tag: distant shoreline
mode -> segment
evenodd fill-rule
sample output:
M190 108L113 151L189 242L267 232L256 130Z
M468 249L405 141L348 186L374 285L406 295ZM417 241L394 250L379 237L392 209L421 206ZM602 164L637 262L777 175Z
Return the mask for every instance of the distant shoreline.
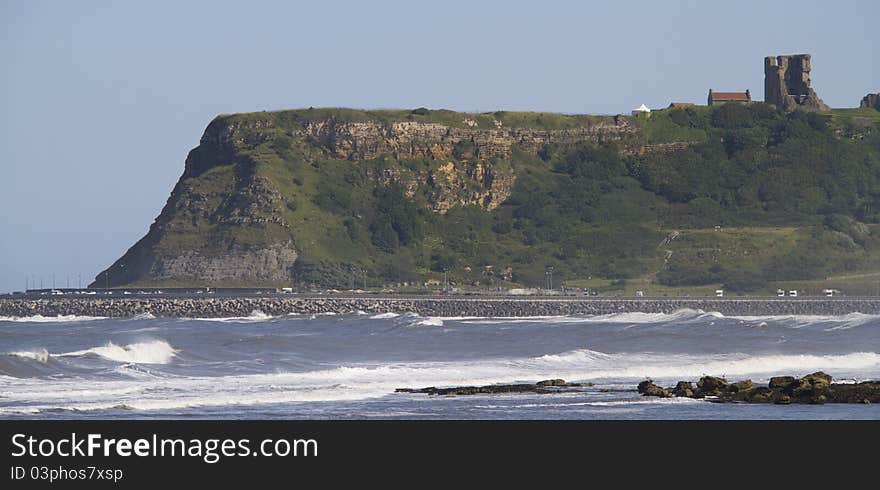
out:
M148 313L158 317L224 317L247 316L256 311L269 315L361 312L372 313L414 313L425 316L522 317L571 315L598 315L635 312L650 313L668 313L686 309L720 313L727 316L844 315L853 313L880 314L880 297L844 298L809 297L797 298L727 298L705 297L647 298L522 297L508 296L477 297L459 296L327 295L277 295L261 296L181 297L82 298L0 299L0 316L11 317L74 315L78 316L129 317Z

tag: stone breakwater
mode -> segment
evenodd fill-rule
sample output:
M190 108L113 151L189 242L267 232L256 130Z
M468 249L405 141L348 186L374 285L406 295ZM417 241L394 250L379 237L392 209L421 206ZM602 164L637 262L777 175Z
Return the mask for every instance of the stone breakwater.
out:
M321 296L279 296L262 297L166 298L72 298L46 299L0 299L0 316L12 317L72 315L83 316L128 317L148 313L158 317L223 317L250 316L255 310L270 315L334 313L361 311L369 313L410 312L425 316L443 316L512 317L570 315L598 315L630 312L669 313L684 309L718 312L727 316L742 315L764 316L777 315L843 315L853 313L880 314L880 298L762 299L684 298L604 298L596 299L574 298L523 298L493 297L489 298L449 297L436 298L355 296L343 297Z

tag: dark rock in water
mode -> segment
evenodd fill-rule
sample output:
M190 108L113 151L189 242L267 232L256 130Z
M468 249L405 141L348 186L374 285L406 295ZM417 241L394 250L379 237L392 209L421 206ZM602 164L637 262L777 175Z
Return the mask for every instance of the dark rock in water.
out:
M830 385L830 389L823 395L827 397L827 403L880 403L880 382L874 381L868 381L866 382L847 384L834 384Z
M745 401L756 403L769 403L773 402L774 392L771 388L765 387L758 387L748 392L748 397Z
M705 396L718 396L723 391L727 390L728 383L726 379L712 376L703 376L697 383L697 388L700 393Z
M814 389L819 390L827 388L832 382L832 377L829 375L821 371L807 375L803 377L802 380L810 384Z
M653 396L665 398L671 397L672 395L668 389L662 388L653 383L653 381L649 379L644 381L639 384L637 388L639 393L645 396Z
M778 377L773 377L770 379L769 386L770 389L783 389L785 388L797 380L794 376L780 376Z
M753 384L751 380L746 380L742 381L736 382L729 385L728 390L732 393L736 393L750 390L753 388Z
M550 380L546 380L536 383L536 386L542 387L549 386L565 386L567 383L562 379L552 379Z
M394 391L397 393L416 393L432 395L464 395L487 394L510 393L557 393L566 389L588 387L593 386L593 383L568 383L561 379L553 379L541 381L535 384L517 384L455 387L445 388L428 387L419 389L407 388L399 388Z
M832 377L820 371L812 374L807 375L802 378L791 383L782 390L787 394L799 398L811 398L811 401L816 402L817 397L822 395L830 388Z
M701 398L708 396L716 397L712 401L721 403L736 402L751 403L800 404L849 403L880 403L880 381L871 381L848 384L840 383L834 384L832 376L820 371L800 378L785 376L771 378L768 387L755 387L750 379L729 384L722 378L705 376L698 381L696 390L692 389L692 383L680 380L674 389L668 389L657 386L650 380L644 381L638 385L638 392L648 396L667 397L671 395L680 397Z
M691 398L695 395L693 383L684 381L680 381L672 391L672 394L679 397L687 397Z

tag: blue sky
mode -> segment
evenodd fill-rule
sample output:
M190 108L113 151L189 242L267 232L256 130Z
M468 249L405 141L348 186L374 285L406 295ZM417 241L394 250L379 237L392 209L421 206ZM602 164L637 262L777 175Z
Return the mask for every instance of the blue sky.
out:
M4 68L0 83L0 147L0 291L23 289L28 274L49 287L54 273L56 286L75 285L79 274L85 284L142 236L160 211L181 172L187 151L196 145L205 126L216 114L313 106L449 108L462 111L537 110L577 113L625 113L642 103L654 108L674 101L705 102L707 90L751 90L754 98L763 99L763 56L807 52L813 55L813 84L821 98L834 107L854 107L865 93L880 91L879 31L871 20L876 6L870 1L798 2L625 1L611 2L456 2L292 2L163 2L60 2L0 0L0 57Z

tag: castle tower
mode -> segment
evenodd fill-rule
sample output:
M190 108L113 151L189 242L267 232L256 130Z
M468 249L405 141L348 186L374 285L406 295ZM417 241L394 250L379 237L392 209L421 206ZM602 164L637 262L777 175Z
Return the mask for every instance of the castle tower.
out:
M830 108L819 98L811 86L810 74L811 68L811 56L807 54L769 56L764 59L765 83L765 102L772 104L789 112L797 109L813 111L826 111Z

